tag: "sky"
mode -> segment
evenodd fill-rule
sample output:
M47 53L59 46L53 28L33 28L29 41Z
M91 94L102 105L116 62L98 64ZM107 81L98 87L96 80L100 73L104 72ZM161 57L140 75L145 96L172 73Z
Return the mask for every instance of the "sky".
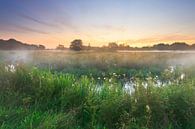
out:
M0 0L0 39L5 39L14 38L23 42L35 44L42 44L49 48L55 48L58 44L62 44L68 47L71 41L75 39L82 39L85 45L98 46L106 45L110 42L123 43L134 47L149 46L160 43L186 42L190 44L195 43L195 0Z

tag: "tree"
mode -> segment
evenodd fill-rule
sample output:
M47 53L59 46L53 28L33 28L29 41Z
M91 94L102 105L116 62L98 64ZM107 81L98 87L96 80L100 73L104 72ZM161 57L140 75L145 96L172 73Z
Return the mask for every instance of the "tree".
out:
M169 47L171 47L167 44L161 43L156 45L155 46L154 44L153 49L160 50L169 50Z
M190 46L184 42L176 42L172 44L171 43L170 48L172 50L185 50L189 49Z
M44 50L45 48L45 46L43 45L39 45L38 48L40 50Z
M124 44L119 44L118 47L119 50L126 50L130 49L130 46L123 43Z
M77 51L79 51L83 49L83 45L82 40L78 39L77 39L73 41L72 41L70 45L70 49Z
M118 48L118 44L113 42L114 43L109 43L108 46L110 49L117 49Z
M64 45L59 44L56 48L58 50L64 50L65 49Z
M195 50L195 44L192 44L191 47L191 49Z

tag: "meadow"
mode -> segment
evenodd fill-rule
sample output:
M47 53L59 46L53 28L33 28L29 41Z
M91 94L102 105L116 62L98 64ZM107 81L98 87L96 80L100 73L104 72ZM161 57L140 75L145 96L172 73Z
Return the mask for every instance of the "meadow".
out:
M58 51L47 50L43 51L0 51L0 128L3 129L195 129L195 65L194 52L101 52L85 51L81 52L65 51Z

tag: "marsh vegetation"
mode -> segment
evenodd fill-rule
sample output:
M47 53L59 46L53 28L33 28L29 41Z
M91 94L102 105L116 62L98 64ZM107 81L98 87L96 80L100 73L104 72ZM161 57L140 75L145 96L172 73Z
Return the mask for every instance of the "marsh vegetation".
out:
M0 128L5 129L97 129L191 129L195 128L195 66L194 53L164 52L88 52L57 51L1 51L0 54L0 111Z

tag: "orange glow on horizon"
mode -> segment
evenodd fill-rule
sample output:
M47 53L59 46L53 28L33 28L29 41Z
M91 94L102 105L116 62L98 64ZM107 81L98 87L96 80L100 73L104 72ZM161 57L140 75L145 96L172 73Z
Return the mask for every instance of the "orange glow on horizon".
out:
M158 35L147 38L133 39L122 39L116 40L116 38L108 37L110 38L104 39L105 38L99 39L91 39L87 37L85 37L81 35L71 36L72 35L66 36L54 35L48 36L44 36L38 35L40 36L35 35L27 36L16 35L11 37L7 35L8 36L5 35L1 36L0 37L2 39L8 39L13 38L24 43L35 44L41 44L46 46L46 48L51 48L51 49L55 48L60 44L64 45L65 47L69 47L70 42L74 40L75 39L80 39L83 41L84 45L88 45L90 43L91 46L101 46L99 47L106 45L111 42L115 42L118 44L126 44L132 47L136 47L151 46L155 44L162 43L170 44L176 42L185 42L189 44L194 44L195 42L195 37L188 35L190 36L182 35Z

